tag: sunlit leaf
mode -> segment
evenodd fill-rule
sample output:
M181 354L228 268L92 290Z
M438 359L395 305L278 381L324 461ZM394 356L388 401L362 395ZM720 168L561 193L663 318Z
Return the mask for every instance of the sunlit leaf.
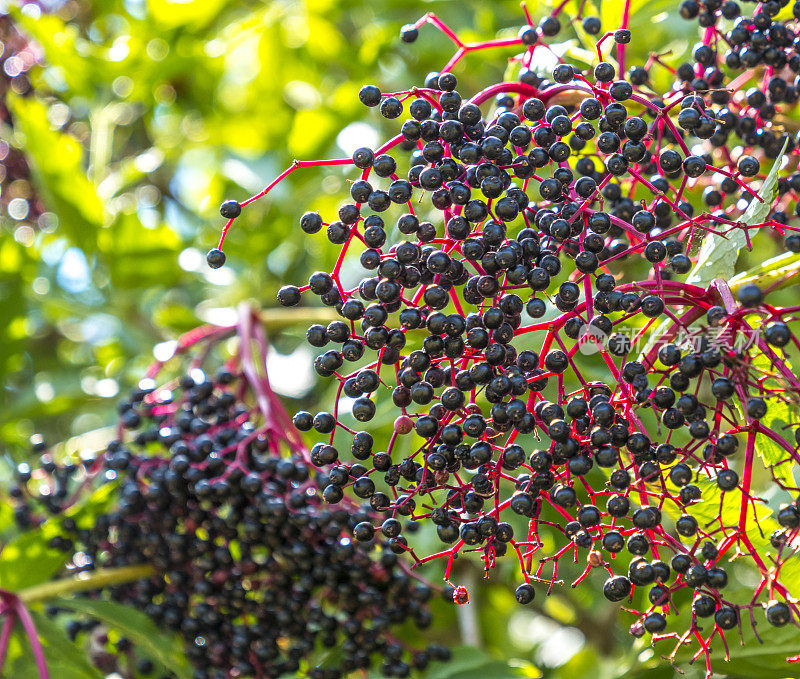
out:
M181 241L172 229L163 224L153 228L147 228L143 226L135 213L124 213L119 215L108 229L104 229L98 233L98 247L104 255L113 283L120 288L139 288L151 285L156 281L165 286L173 284L178 281L182 273L176 260L181 248Z
M13 592L49 579L57 573L66 563L68 554L48 546L48 541L58 533L52 526L47 525L39 529L24 533L6 545L0 553L0 587Z
M37 181L37 187L43 194L49 206L58 215L59 231L86 252L92 252L96 247L96 230L103 224L104 210L95 188L87 178L83 169L83 151L77 140L62 132L51 129L45 105L36 99L9 96L7 101L14 115L18 128L23 134L25 148Z
M773 291L787 286L796 284L796 275L800 269L800 254L791 252L784 252L777 256L766 260L758 265L738 274L730 279L730 288L734 292L743 285L753 283L765 288L769 288Z
M47 59L58 71L59 75L73 92L86 96L90 94L92 87L92 74L90 70L90 63L85 54L86 43L78 38L78 26L67 23L61 18L53 14L43 14L35 17L12 7L13 16L26 31L33 36L41 47ZM81 48L77 47L80 41Z
M172 28L182 26L198 28L206 24L215 18L225 3L225 0L202 0L194 2L186 2L182 0L148 0L147 5L148 11L155 21L165 27Z
M744 228L735 228L727 232L724 236L708 232L705 237L696 264L687 277L686 282L703 287L708 286L716 277L728 281L733 277L740 250L747 244ZM753 198L740 221L744 224L750 226L763 223L768 216L774 197L780 168L788 141L788 136L782 150L774 162L758 193L758 198Z
M769 436L759 432L756 437L755 446L756 452L765 465L771 468L776 477L787 487L794 487L795 483L792 471L795 466L794 462L790 457L790 453ZM789 426L797 423L800 418L800 405L788 398L771 398L768 402L767 415L761 420L761 424L783 438L793 438L792 431ZM779 393L783 391L785 387L780 378L774 371L770 358L765 354L759 353L753 357L753 367L762 371L766 375L776 375L772 377L763 377L763 388L768 389L774 389ZM784 359L791 370L788 357Z

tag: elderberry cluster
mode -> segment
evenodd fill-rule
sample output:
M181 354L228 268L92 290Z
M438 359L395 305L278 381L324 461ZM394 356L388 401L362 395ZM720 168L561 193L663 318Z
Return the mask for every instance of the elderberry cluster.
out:
M433 621L427 604L434 591L406 573L381 536L366 539L362 525L374 519L374 512L353 502L331 509L322 501L320 488L329 485L331 473L310 467L305 449L283 432L289 420L263 381L256 382L248 369L230 365L211 376L196 368L161 387L146 378L121 405L120 436L100 457L81 466L58 464L45 452L38 469L19 468L15 491L17 519L24 528L48 516L62 527L50 546L72 553L72 572L150 563L152 575L108 588L112 598L142 610L158 624L183 636L196 679L280 677L304 668L314 679L336 679L351 671L377 666L385 676L402 677L437 660L448 660L449 650L434 644L423 650L408 650L392 633L406 621L423 630ZM88 488L106 483L116 483L111 509L82 526L67 511ZM251 407L240 399L249 391L271 402L269 408ZM96 621L70 623L73 637L96 628Z
M797 104L800 84L800 57L797 52L800 41L797 22L800 17L800 3L774 0L757 5L752 16L743 15L739 4L731 0L712 0L704 2L686 0L680 4L680 16L688 20L696 20L704 33L704 39L692 47L692 60L681 62L674 71L673 92L699 95L692 98L696 105L686 107L682 101L678 124L689 134L708 141L711 148L725 150L738 140L755 150L761 150L766 158L776 159L784 147L790 152L798 145L798 137L788 133L797 130L797 125L786 116ZM737 191L734 178L720 175L716 184L705 188L703 195L704 204L712 208L720 206ZM800 187L800 175L778 177L778 195L795 198ZM773 218L784 225L798 210L796 202L793 214L787 214L788 199L773 212ZM748 160L748 166L739 170L743 176L750 176L758 172L758 166ZM767 68L766 74L759 80L746 77L758 68ZM791 236L786 247L796 253L798 245L796 236ZM791 3L791 16L786 12Z
M401 30L404 42L414 42L423 23L433 23L458 45L453 60L418 87L390 94L371 84L360 89L359 100L389 121L403 118L399 133L377 149L359 148L349 161L359 172L337 214L303 213L298 224L309 236L321 232L342 251L332 272L315 271L305 285L286 285L277 293L280 304L292 307L311 297L336 310L340 319L308 328L307 341L318 350L316 373L339 383L336 399L327 411L296 413L294 426L319 437L310 454L314 465L332 469L322 497L333 506L358 496L385 518L360 525L354 536L369 540L380 530L393 552L406 554L415 567L441 558L447 582L456 557L475 552L488 573L503 556L517 563L522 579L515 596L524 605L534 600L536 581L554 586L563 558L585 565L574 586L597 570L607 576L602 590L611 601L626 601L642 586L649 592L631 632L658 638L687 599L693 614L678 647L691 635L709 663L711 638L737 627L758 608L772 625L799 624L789 574L798 564L798 490L789 470L800 461L800 438L775 431L770 413L782 413L787 427L798 423L783 410L800 397L790 354L798 350L795 308L768 304L758 281L736 285L707 273L718 249L779 242L789 255L800 250L795 218L800 176L794 172L797 142L778 124L798 97L786 75L793 70L796 20L773 21L783 3L762 3L752 18L739 18L733 30L748 34L736 43L720 27L739 16L738 4L687 0L679 11L692 17L695 3L705 31L690 63L674 68L655 54L643 65L626 64L627 26L601 36L593 65L564 59L547 75L535 71L536 57L563 28L561 8L537 25L523 25L517 38L465 44L433 14ZM513 77L467 96L451 69L472 51L515 47ZM760 580L744 599L729 599L726 561L734 555L749 562ZM443 550L421 554L397 517L433 523ZM753 466L763 460L775 490L787 501L773 517L755 493ZM397 416L390 436L375 438L381 397L391 401ZM744 73L717 49L747 42L762 61L747 55ZM666 69L676 77L671 89L655 94L651 69ZM221 205L227 232L243 207L233 199ZM288 172L327 161L299 161L252 200L267 194ZM600 35L597 19L578 16L586 33ZM225 263L220 248L208 253L211 267ZM468 593L457 587L455 602L468 602ZM613 57L601 54L611 42Z

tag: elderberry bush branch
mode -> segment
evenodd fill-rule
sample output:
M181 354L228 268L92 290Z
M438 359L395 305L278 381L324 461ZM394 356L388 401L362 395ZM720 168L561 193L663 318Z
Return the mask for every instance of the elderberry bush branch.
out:
M297 168L330 165L354 169L350 193L333 218L306 211L298 223L309 236L321 231L341 252L331 272L315 272L304 285L285 285L277 295L282 306L294 307L313 294L340 319L308 327L307 342L320 349L315 370L338 384L330 410L296 413L294 426L320 436L310 452L313 465L332 469L322 497L333 506L360 497L386 518L357 525L355 538L370 540L378 529L392 550L416 566L439 561L456 604L469 603L468 589L450 580L456 559L475 554L488 575L502 557L518 564L521 582L514 595L522 605L534 600L538 582L550 593L568 562L572 586L601 578L604 595L637 615L630 632L660 642L678 639L670 660L689 642L711 676L712 645L727 657L730 636L742 638L742 624L800 625L796 595L800 517L793 471L800 459L797 306L783 306L755 281L730 288L740 249L799 251L797 141L780 127L798 103L800 5L776 0L754 5L750 17L736 1L685 0L677 11L701 27L689 61L675 65L656 53L643 64L630 64L626 45L639 38L629 31L630 3L624 2L622 26L608 33L594 16L567 17L564 2L535 27L528 13L516 37L465 43L433 13L401 29L401 39L412 44L429 23L455 43L454 56L422 85L391 93L366 84L358 98L388 120L402 120L399 133L376 149L360 148L348 159L297 161L256 196L222 204L226 225L208 260L212 267L224 265L223 241L244 206L261 199ZM513 80L490 83L468 97L452 70L466 58L512 50ZM594 63L556 56L552 40L577 22L596 42ZM444 549L420 554L401 517L433 524ZM759 583L743 596L729 586L728 563L747 563ZM397 414L391 435L376 441L372 425L382 399L390 400ZM774 492L787 500L773 513L763 497ZM536 72L544 57L558 60L551 73ZM797 270L787 270L780 285L793 283ZM680 630L667 632L670 616Z
M436 590L406 572L379 533L367 541L363 528L379 518L374 509L350 498L338 508L328 508L320 496L334 470L311 466L309 454L270 385L266 369L268 341L257 312L242 306L238 323L232 327L203 326L179 338L173 358L154 363L129 398L121 402L118 436L102 454L79 465L56 462L39 441L40 467L19 466L13 494L17 524L33 528L46 520L59 529L49 546L67 553L70 577L46 582L13 595L15 601L31 603L70 593L96 598L104 596L142 610L160 626L183 636L194 679L275 678L302 671L317 679L332 679L377 665L384 676L403 676L449 657L449 649L436 644L414 649L396 636L397 626L409 621L422 630L432 623L428 602ZM110 508L84 525L69 510L80 498L112 482ZM126 642L100 655L104 672L120 671L132 652L149 668L155 659ZM94 644L100 623L92 618L69 620L67 630L73 638Z

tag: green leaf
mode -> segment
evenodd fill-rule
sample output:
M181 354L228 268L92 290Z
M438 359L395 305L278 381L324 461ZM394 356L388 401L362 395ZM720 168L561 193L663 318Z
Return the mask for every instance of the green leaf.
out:
M771 205L775 195L775 188L777 184L779 171L781 167L782 160L788 144L788 137L787 137L780 153L773 163L773 164L757 195L764 201L752 200L750 203L741 220L748 225L763 223L767 217L771 209Z
M53 661L49 661L47 666L51 677L56 677L59 679L86 679L89 677L102 677L102 675L88 675L80 669L71 664L60 659L56 659ZM18 656L11 664L11 672L8 676L17 679L40 679L40 675L33 661L32 657Z
M88 662L86 653L69 639L61 628L47 617L35 610L29 610L44 652L47 666L52 679L103 679L103 675ZM1 669L5 670L0 676L18 679L40 679L31 649L30 642L21 624L17 622L12 633L5 664Z
M135 213L124 213L117 216L109 229L102 229L98 234L97 247L103 253L104 261L108 267L113 284L120 288L142 288L158 280L161 285L170 286L179 282L181 270L176 261L181 248L181 241L173 230L164 224L152 229L143 226Z
M755 447L757 453L767 467L771 467L776 477L789 487L796 486L792 471L795 465L793 461L786 462L790 457L790 453L767 435L760 433L756 435ZM787 430L791 438L791 431L786 426L797 422L800 417L800 408L795 402L775 398L770 400L766 415L760 423L785 439ZM753 358L753 366L763 371L775 375L765 379L763 383L765 389L774 389L779 392L783 391L786 387L779 374L774 372L772 368L772 362L768 356L759 352ZM792 369L787 356L785 358L787 365ZM791 389L785 392L788 398L791 394Z
M427 679L486 679L490 677L496 679L518 678L524 675L516 669L511 667L505 662L493 658L483 651L474 647L462 646L452 649L453 659L447 663L434 666L427 674Z
M55 526L48 522L38 529L20 535L5 546L0 554L0 588L12 591L16 591L48 580L61 570L68 558L67 553L48 547L48 541L58 533Z
M734 293L744 285L750 283L758 284L763 289L768 287L772 291L798 283L795 277L800 269L800 254L791 252L785 252L777 256L764 261L759 265L737 275L730 279L729 286Z
M94 74L91 69L91 63L86 57L88 42L79 40L77 27L73 24L68 24L58 16L44 13L34 16L12 6L10 9L16 21L34 38L46 56L47 60L65 81L73 92L86 96L92 92Z
M109 511L112 505L119 499L115 492L119 482L107 482L93 491L90 496L64 512L64 516L71 518L75 521L79 528L90 528L94 525L96 517L101 514Z
M48 617L32 609L30 613L33 619L40 639L43 645L49 668L56 662L62 665L66 665L73 670L75 676L84 677L88 679L103 679L103 674L89 663L83 650L81 649L67 637L63 630ZM63 676L54 672L53 676Z
M721 502L722 492L715 481L701 477L695 482L702 492L702 501L687 507L686 511L697 519L698 523L703 527L719 525L719 521L728 526L736 526L739 520L739 513L743 498L739 488L725 492L725 502ZM756 518L767 536L771 531L765 526L771 515L771 510L763 504L756 503ZM747 533L754 542L760 537L756 523L752 516L752 507L748 515L748 525L752 525L754 534Z
M0 502L0 535L3 535L7 531L13 531L15 526L14 519L14 511L10 502Z
M653 24L653 17L664 12L674 13L675 5L674 0L631 0L629 4L629 18L628 27L632 32L634 38L626 51L626 60L629 64L637 62L630 60L634 57L636 47L641 49L646 45L664 45L677 35L685 34L685 29L678 22L661 21ZM619 0L599 0L600 9L599 16L604 30L613 30L621 25L624 9L626 3ZM616 61L617 50L611 45L604 43L604 53L609 55L610 60Z
M167 304L157 309L153 315L153 319L157 326L165 328L177 333L182 333L186 332L202 324L193 310L182 305L174 304Z
M756 452L767 466L771 466L774 474L785 485L790 488L796 486L792 471L794 465L793 461L786 462L790 453L768 436L760 433L756 437L755 446ZM797 408L791 406L783 401L771 401L767 416L772 418L770 423L761 422L770 429L780 434L787 424L797 421Z
M21 534L6 545L0 553L0 588L12 591L17 591L40 583L50 579L62 569L68 558L68 554L48 546L49 541L54 537L62 534L60 527L61 518L48 520L36 529ZM117 483L108 483L98 488L90 495L64 512L63 517L73 519L80 528L91 527L97 515L107 510L114 499L113 492Z
M746 244L745 229L737 228L731 230L724 236L709 232L705 237L696 263L685 282L706 288L715 278L729 280L733 277L739 252ZM767 217L773 201L779 172L788 140L788 136L784 147L774 162L758 193L760 200L753 198L740 221L749 226L763 223Z
M41 678L27 643L27 638L18 631L12 640L17 642L9 649L9 656L5 668L9 673L1 676L16 679L41 679ZM91 674L87 673L84 668L56 655L47 657L47 666L51 679L103 679L103 675L95 673Z
M138 647L142 653L161 665L180 679L190 679L191 672L184 654L183 644L177 635L167 633L160 629L143 613L131 607L110 601L81 598L61 598L52 600L52 605L96 618L107 626L118 630Z
M46 106L37 99L8 96L7 101L15 120L15 129L23 133L25 151L34 171L37 187L43 194L47 205L58 217L59 222L58 231L86 252L94 252L96 245L96 232L103 224L104 210L94 185L86 178L83 166L83 151L78 141L68 135L51 128Z
M725 661L721 648L717 649L715 640L714 652L711 656L712 670L728 677L746 677L750 679L774 679L778 677L797 677L797 665L788 663L785 659L796 655L799 649L797 628L791 625L781 628L770 627L765 621L763 611L756 609L754 614L758 627L758 631L763 643L759 643L753 634L748 614L744 614L742 620L742 646L735 631L727 635L730 661ZM695 649L687 649L679 652L679 658L689 656ZM699 659L695 664L703 663Z
M721 521L729 531L738 529L740 507L744 499L739 488L724 493L724 503L721 491L714 480L701 476L695 483L700 488L703 500L686 508L686 512L695 517L702 528L718 528ZM772 509L761 502L757 501L749 506L745 531L755 551L762 555L774 554L774 549L770 543L770 535L781 528L774 518ZM795 555L789 557L780 569L781 581L795 597L800 591L800 559ZM664 503L664 510L675 519L682 513L673 503ZM732 550L728 556L732 557L736 552Z
M156 22L167 28L173 28L183 26L200 27L214 20L219 14L224 4L224 0L205 0L201 2L193 2L189 3L173 0L151 0L148 4L148 11Z

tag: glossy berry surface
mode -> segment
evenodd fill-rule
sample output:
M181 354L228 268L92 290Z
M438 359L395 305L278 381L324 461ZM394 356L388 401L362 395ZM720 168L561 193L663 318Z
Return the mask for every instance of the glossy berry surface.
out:
M797 484L787 471L800 461L796 435L772 428L772 413L782 412L787 429L798 426L780 404L800 398L800 381L792 366L798 306L772 302L774 292L790 284L797 263L769 280L721 262L720 252L777 244L784 254L797 253L797 139L774 121L797 102L795 22L767 11L689 0L677 12L703 29L688 61L673 66L654 54L644 65L626 61L626 44L646 38L622 26L593 40L597 58L590 66L566 57L546 75L536 72L536 59L567 24L563 5L536 25L530 20L510 39L464 45L437 16L429 14L401 31L407 43L430 23L457 44L452 61L422 84L389 94L373 85L363 87L358 98L397 132L382 145L353 154L353 182L335 213L299 221L306 234L321 231L340 253L330 272L286 283L277 296L282 306L321 305L334 309L338 320L309 330L316 373L337 390L326 410L297 413L293 424L313 441L312 463L339 468L321 494L332 506L366 498L385 518L380 529L414 570L437 560L448 584L457 559L474 558L489 576L502 559L518 569L517 602L528 604L539 587L550 594L566 564L577 564L570 583L595 582L609 600L631 607L639 591L633 635L696 642L710 669L711 639L761 606L774 626L798 622L790 575L797 549ZM510 79L467 91L451 71L473 51L487 57L500 47L516 49ZM744 598L726 599L729 563L734 555L752 571L754 584ZM433 551L400 525L404 518L430 523L441 544ZM762 481L789 506L774 516L754 486ZM676 635L667 630L677 612L676 596L693 612ZM600 35L599 21L577 16L588 35ZM378 435L380 412L390 412L394 426ZM350 479L344 471L356 459L366 476ZM454 582L460 605L470 599ZM320 160L306 166L343 163Z
M375 495L371 504L347 498L332 508L323 499L331 484L349 480L347 467L313 466L323 451L305 449L265 376L266 336L255 315L247 309L236 327L200 327L181 338L174 359L153 365L139 385L120 405L119 435L101 455L82 464L57 463L42 444L40 468L19 467L14 513L19 525L26 528L48 520L59 529L49 546L66 554L72 574L149 564L150 575L89 594L93 599L105 595L141 610L165 630L182 635L195 679L288 676L307 666L310 676L336 677L373 667L384 676L408 676L409 668L449 659L449 649L433 644L423 650L398 646L393 631L404 622L425 630L433 622L428 602L437 592L406 572L393 547L401 528L382 531ZM73 508L92 489L109 497L109 509L87 521ZM233 337L242 350L226 357L218 370L206 373L200 366ZM68 622L73 638L96 631L98 620ZM316 648L340 648L336 657L320 660ZM118 656L120 672L127 672L124 652ZM103 667L110 672L115 668L113 655Z

